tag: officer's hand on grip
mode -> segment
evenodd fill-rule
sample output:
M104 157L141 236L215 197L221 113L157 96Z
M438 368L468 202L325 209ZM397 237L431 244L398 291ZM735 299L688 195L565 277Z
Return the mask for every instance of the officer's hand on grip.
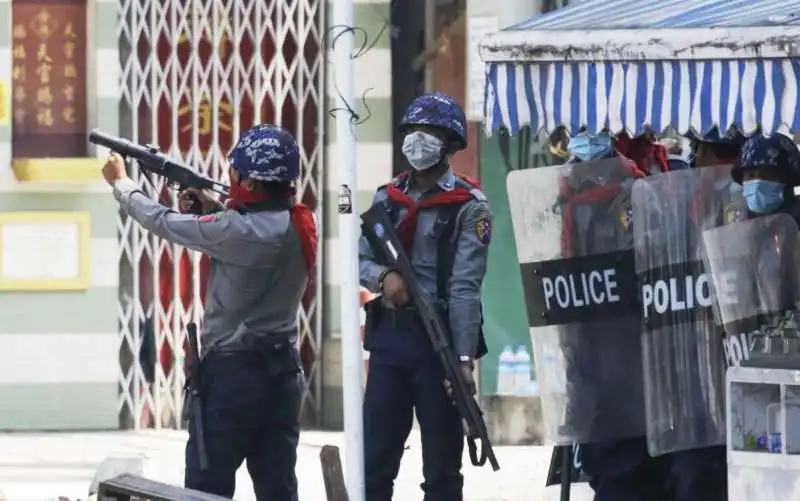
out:
M389 271L383 278L381 285L381 289L384 296L391 301L394 306L404 306L409 300L408 292L406 286L405 281L399 273L394 271Z
M194 188L188 188L180 192L179 197L179 206L182 213L187 213L200 214L213 212L218 209L222 209L222 205L211 195L206 191Z
M122 156L117 153L111 152L102 169L102 173L103 177L108 184L112 186L118 181L127 177L125 162Z
M474 377L474 364L471 362L461 362L459 365L459 370L464 381L472 395L476 394L476 383ZM448 380L444 380L444 387L449 397L453 398L453 388L451 382Z

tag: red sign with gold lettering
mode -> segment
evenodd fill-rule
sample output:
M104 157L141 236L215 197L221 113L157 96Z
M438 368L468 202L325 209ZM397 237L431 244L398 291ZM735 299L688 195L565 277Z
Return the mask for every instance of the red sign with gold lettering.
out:
M13 20L12 34L13 38L12 111L13 118L12 137L12 153L15 158L67 157L82 157L87 155L86 38L86 1L55 2L49 3L18 0L12 2Z

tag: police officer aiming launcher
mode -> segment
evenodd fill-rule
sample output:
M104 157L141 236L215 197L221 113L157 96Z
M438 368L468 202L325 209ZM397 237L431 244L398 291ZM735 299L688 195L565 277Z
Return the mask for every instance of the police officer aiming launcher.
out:
M482 331L481 288L486 269L488 249L491 237L491 213L486 198L473 182L455 175L449 167L450 156L467 147L467 126L463 110L447 95L435 93L421 96L410 105L399 127L403 152L412 169L377 190L372 206L382 205L401 239L423 289L438 300L452 336L452 347L459 362L461 375L474 392L473 361L487 353ZM371 354L364 404L365 479L367 501L386 501L391 499L406 440L411 429L415 409L421 430L425 501L461 501L463 478L460 472L464 439L460 415L444 384L444 373L416 311L409 306L409 291L400 273L380 262L366 237L362 236L359 249L361 285L382 296L368 304L364 346Z
M185 487L231 498L235 490L235 474L245 459L258 501L297 501L296 452L299 436L299 414L302 395L301 366L296 343L298 332L296 310L315 273L317 237L315 218L308 208L295 202L293 183L299 175L300 161L299 147L289 133L274 125L257 125L243 134L228 157L231 186L226 206L218 202L205 192L191 189L181 195L181 208L188 209L196 197L203 209L194 214L181 214L152 201L127 174L123 157L112 152L102 170L123 212L156 236L210 256L211 264L203 326L201 363L193 363L193 370L201 370L201 387L192 390L202 396L203 427L191 426L186 451ZM207 467L203 466L201 444L205 444ZM195 413L189 418L194 422L201 417Z

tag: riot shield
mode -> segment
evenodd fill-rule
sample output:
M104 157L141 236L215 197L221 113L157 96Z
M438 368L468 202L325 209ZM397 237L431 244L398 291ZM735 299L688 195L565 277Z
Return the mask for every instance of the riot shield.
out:
M739 187L731 182L730 166L717 166L654 175L636 182L633 189L634 239L636 269L641 287L642 329L642 353L645 387L648 447L652 456L678 451L725 444L724 374L723 334L714 321L710 280L703 262L703 231L746 217L746 206Z
M715 294L715 317L727 334L726 353L731 365L737 365L742 361L761 356L772 358L800 353L797 323L800 319L798 312L800 269L798 262L798 226L790 215L776 214L704 232L707 267L712 276Z
M520 265L541 400L546 438L560 445L645 436L640 340L641 319L636 302L637 289L632 250L630 192L633 181L630 167L618 158L510 172L506 181L514 234Z

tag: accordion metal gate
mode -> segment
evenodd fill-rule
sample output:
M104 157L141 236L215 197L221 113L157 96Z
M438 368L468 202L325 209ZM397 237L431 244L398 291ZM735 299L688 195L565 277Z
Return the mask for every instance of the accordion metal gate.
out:
M298 198L320 212L323 192L324 65L322 44L325 0L119 0L119 32L122 81L120 134L137 142L159 145L166 154L179 157L211 177L226 180L224 158L241 132L258 122L277 123L293 133L301 146L302 176L298 184ZM144 232L135 222L121 215L118 221L120 242L120 426L124 428L180 428L181 422L186 323L202 319L208 259ZM307 426L319 422L321 382L321 276L317 277L317 300L304 303L298 312L301 353L305 367L306 387L302 419ZM174 207L175 197L159 179L149 180L133 166L133 176L150 196Z

